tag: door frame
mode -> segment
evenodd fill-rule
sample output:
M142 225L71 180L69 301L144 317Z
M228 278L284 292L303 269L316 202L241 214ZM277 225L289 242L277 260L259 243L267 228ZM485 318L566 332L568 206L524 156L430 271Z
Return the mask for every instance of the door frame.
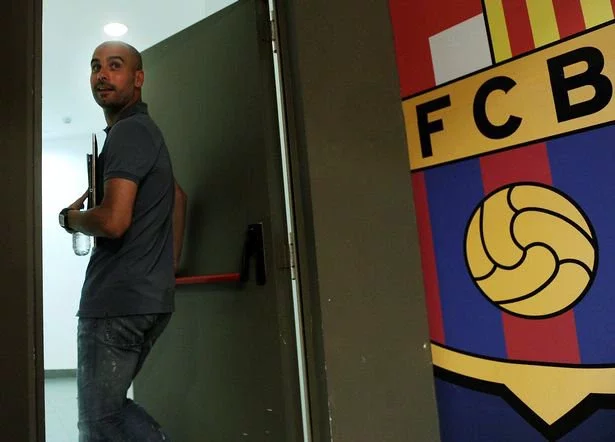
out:
M9 0L0 19L3 33L0 46L9 59L0 75L3 84L10 85L1 92L0 125L3 129L0 143L3 153L3 161L0 165L0 201L5 209L5 233L0 241L0 276L4 284L2 295L3 314L0 323L0 367L3 379L3 393L0 397L0 407L3 411L2 433L14 440L33 442L44 441L44 402L42 288L41 138L42 86L42 0Z
M288 171L294 239L294 244L290 245L295 256L295 265L297 269L299 294L303 335L299 348L303 348L307 382L308 416L312 441L331 440L325 357L321 320L320 302L316 282L318 277L314 260L313 248L315 241L313 226L308 215L310 196L304 169L306 151L299 146L301 137L300 109L294 89L293 76L299 74L292 71L298 67L290 52L294 36L288 19L292 8L291 2L270 0L274 22L273 37L276 41L277 58L279 63L279 71L282 101L285 138L282 148L286 150Z

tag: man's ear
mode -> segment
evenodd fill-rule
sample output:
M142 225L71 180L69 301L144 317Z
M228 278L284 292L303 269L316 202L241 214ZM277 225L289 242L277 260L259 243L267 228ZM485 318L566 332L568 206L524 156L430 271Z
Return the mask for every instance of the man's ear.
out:
M135 79L135 87L137 87L139 88L143 86L144 80L144 71L140 70L136 72Z

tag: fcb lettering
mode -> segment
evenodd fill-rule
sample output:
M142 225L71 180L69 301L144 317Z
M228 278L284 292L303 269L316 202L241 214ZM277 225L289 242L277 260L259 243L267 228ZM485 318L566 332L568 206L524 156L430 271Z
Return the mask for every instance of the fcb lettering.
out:
M411 169L415 170L549 138L615 121L615 106L612 102L615 67L605 61L615 58L615 51L610 43L615 40L615 23L601 29L543 49L405 100L403 104L406 122Z

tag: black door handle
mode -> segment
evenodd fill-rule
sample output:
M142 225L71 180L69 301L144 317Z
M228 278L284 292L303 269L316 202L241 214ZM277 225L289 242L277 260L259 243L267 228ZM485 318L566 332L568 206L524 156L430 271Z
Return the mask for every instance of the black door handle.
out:
M241 268L240 278L241 282L246 282L249 280L250 270L250 263L254 257L255 265L256 281L257 285L266 285L266 275L265 256L263 230L262 223L248 225L246 236L243 248Z

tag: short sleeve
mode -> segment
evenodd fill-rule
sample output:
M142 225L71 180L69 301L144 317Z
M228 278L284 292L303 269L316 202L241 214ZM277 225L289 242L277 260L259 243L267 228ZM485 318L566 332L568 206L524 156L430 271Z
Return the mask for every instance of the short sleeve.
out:
M114 178L123 178L128 179L138 184L152 168L158 155L158 148L155 144L151 135L145 126L135 121L123 120L115 124L109 132L107 141L105 145L105 155L103 175L103 180Z

